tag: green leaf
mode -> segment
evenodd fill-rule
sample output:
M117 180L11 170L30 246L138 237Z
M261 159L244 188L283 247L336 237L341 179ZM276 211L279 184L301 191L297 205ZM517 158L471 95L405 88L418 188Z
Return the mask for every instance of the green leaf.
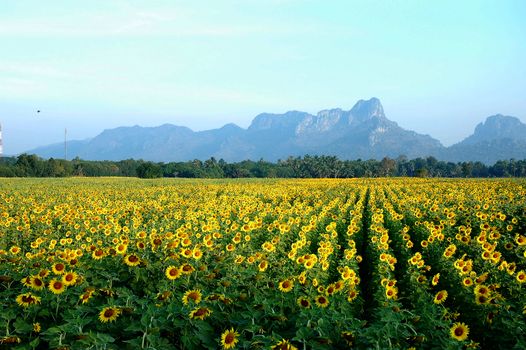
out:
M30 333L33 329L33 328L32 324L27 323L26 321L21 318L18 318L13 324L17 333L23 334L26 333Z
M103 344L112 343L115 341L115 338L107 334L103 333L97 333L96 338L98 340Z
M29 343L29 345L30 345L32 349L34 349L38 346L40 342L40 338L38 337L36 338Z
M45 331L40 334L49 335L55 335L63 332L61 328L57 327L50 327Z
M311 328L303 327L301 328L299 328L296 332L295 340L306 340L312 337L313 335L314 334L312 329Z

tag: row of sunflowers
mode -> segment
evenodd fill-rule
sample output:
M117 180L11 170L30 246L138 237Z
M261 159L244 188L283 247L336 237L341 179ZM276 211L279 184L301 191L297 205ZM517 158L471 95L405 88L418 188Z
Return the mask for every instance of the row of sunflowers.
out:
M285 349L386 348L399 349L526 348L526 181L519 180L378 179L318 180L148 180L109 178L91 179L75 178L67 179L0 179L0 349Z

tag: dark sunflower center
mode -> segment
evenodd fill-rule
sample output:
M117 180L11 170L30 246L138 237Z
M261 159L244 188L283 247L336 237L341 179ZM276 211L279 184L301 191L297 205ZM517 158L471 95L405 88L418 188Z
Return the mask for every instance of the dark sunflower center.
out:
M232 344L235 338L235 337L233 333L228 333L225 338L225 344Z
M199 308L194 314L194 316L198 317L201 316L205 315L207 310L202 308Z
M128 259L130 262L134 263L138 261L138 259L135 255L131 255Z
M464 332L462 328L461 327L457 327L454 332L455 335L458 336L462 336Z
M113 309L109 309L105 311L104 314L105 317L108 318L112 317L114 315L114 311Z

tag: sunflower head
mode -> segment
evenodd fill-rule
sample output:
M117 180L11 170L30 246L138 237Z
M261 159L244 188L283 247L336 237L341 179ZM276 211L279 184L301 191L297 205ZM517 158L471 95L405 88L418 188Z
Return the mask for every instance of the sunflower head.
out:
M54 279L49 282L49 286L48 286L50 291L55 294L60 294L64 292L66 288L66 285L60 280L59 280Z
M329 305L329 301L327 297L323 295L319 295L315 298L315 302L318 307L325 308Z
M297 300L298 307L299 306L303 308L310 308L311 304L309 300L307 298L303 297L299 297Z
M467 339L469 332L469 327L465 324L460 322L456 322L450 329L450 334L452 338L459 341L463 341Z
M28 307L35 304L39 304L41 302L41 298L30 293L25 293L18 296L17 295L16 301L20 306L24 307Z
M45 286L45 284L41 277L38 275L34 276L32 276L30 280L30 287L35 290L42 290Z
M448 295L448 292L445 290L441 290L435 295L434 302L435 304L439 304L443 303L446 299Z
M207 317L211 315L212 311L208 308L204 307L200 307L193 310L189 313L189 317L192 319L198 319L203 320Z
M289 342L288 340L284 339L280 341L275 345L270 348L273 350L297 350L297 347L296 347Z
M190 303L188 302L193 302L195 304L199 304L202 298L202 295L200 290L198 289L194 289L196 290L190 290L186 292L185 293L182 299L184 305L188 305Z
M180 277L182 273L181 269L172 265L172 266L167 267L165 271L165 276L170 280L174 280Z
M99 316L99 320L103 323L111 322L115 321L118 317L120 315L121 311L119 308L115 307L105 307L100 311Z
M125 256L124 261L125 264L132 267L136 266L140 264L140 260L138 256L134 254L129 254Z
M66 273L62 275L62 281L66 286L70 286L76 284L78 279L78 274L75 272L73 272L69 271L71 272L66 272Z
M221 336L221 344L223 349L231 349L235 347L239 340L238 337L239 337L239 333L232 328L224 331Z
M288 279L282 280L284 281L279 282L279 290L282 292L290 292L293 288L294 285L292 281Z

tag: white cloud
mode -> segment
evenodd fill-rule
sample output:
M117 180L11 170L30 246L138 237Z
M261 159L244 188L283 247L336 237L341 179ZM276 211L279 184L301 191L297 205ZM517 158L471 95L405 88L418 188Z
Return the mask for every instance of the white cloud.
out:
M69 15L51 13L44 17L37 16L20 18L0 18L0 37L56 37L61 38L82 37L141 36L178 36L185 37L204 36L219 37L242 36L262 34L302 34L314 32L313 23L281 23L270 18L264 18L264 22L251 22L241 13L229 8L223 9L228 15L221 16L210 8L184 7L180 6L167 8L152 8L146 9L123 4L112 11L82 12Z

